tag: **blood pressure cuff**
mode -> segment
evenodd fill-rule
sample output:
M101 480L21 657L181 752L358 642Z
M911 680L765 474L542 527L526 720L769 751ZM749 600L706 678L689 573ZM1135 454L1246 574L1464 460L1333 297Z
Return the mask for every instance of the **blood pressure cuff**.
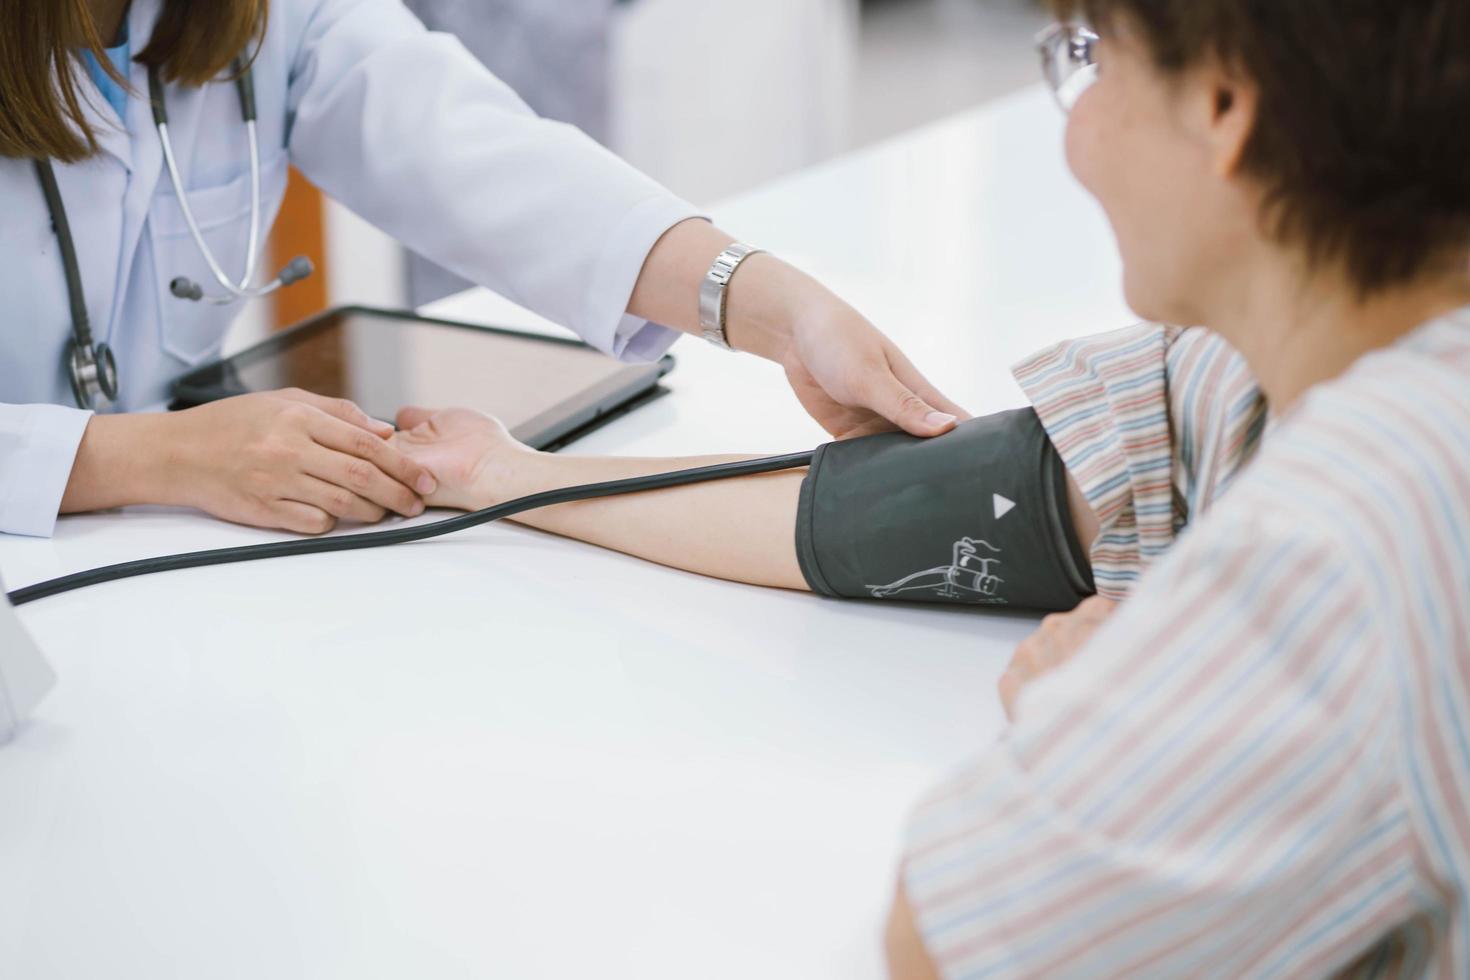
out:
M1069 611L1094 592L1090 565L1076 538L1067 499L1065 468L1034 411L1026 409L973 420L938 438L922 439L896 433L827 444L817 451L801 490L796 533L799 564L812 591L829 596L997 606L1036 611Z

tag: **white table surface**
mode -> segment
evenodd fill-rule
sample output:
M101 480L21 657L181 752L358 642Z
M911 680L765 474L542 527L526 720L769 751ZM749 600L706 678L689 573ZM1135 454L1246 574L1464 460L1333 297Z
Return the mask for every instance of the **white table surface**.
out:
M705 580L509 525L403 548L190 571L113 584L24 606L20 613L62 678L33 724L0 753L0 977L361 977L870 978L881 975L878 939L905 815L915 795L992 737L1001 720L992 685L1007 655L1031 625L1023 618L923 607L833 602ZM767 187L712 211L729 230L800 262L872 316L945 389L977 413L1020 403L1006 366L1047 341L1127 324L1114 248L1100 213L1064 171L1060 115L1038 88ZM669 397L585 439L573 451L666 454L803 449L822 439L772 367L685 340ZM273 538L182 512L144 509L63 519L53 540L0 539L0 565L11 588L105 562ZM439 303L432 312L530 326L529 316L482 292Z

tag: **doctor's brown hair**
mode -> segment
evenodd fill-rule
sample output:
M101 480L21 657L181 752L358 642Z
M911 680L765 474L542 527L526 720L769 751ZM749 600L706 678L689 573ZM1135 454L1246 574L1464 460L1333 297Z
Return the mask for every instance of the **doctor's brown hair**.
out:
M1252 80L1259 90L1257 120L1242 160L1244 172L1266 189L1266 227L1277 240L1303 248L1312 264L1339 263L1365 295L1410 282L1440 266L1466 268L1470 250L1470 15L1468 0L1049 0L1059 16L1085 18L1106 38L1115 31L1140 39L1155 65L1167 75L1183 71L1211 56Z
M106 42L92 16L88 0L4 0L0 5L0 157L45 158L71 163L94 155L99 148L95 133L86 124L83 109L85 90L76 72L79 53L90 48L109 75L126 85L103 52ZM164 79L198 86L224 72L236 57L253 55L250 45L264 33L269 0L164 0L160 16L147 44L133 59L159 68Z

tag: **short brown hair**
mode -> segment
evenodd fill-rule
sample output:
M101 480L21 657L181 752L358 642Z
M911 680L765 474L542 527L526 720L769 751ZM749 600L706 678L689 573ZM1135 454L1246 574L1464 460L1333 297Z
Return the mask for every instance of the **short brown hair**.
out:
M1246 172L1266 186L1270 226L1276 238L1304 246L1312 262L1339 261L1365 294L1413 281L1444 258L1464 263L1470 255L1470 4L1466 0L1049 0L1061 17L1083 16L1105 36L1119 24L1139 34L1159 69L1178 72L1211 55L1245 72L1260 89L1258 117L1242 161Z
M103 54L104 43L86 0L5 0L0 5L0 157L45 158L74 163L99 151L95 135L86 124L71 62L80 50L91 49L114 80L126 84ZM219 74L241 55L251 56L248 46L264 32L269 0L166 0L150 40L134 60L159 68L165 79L199 86Z

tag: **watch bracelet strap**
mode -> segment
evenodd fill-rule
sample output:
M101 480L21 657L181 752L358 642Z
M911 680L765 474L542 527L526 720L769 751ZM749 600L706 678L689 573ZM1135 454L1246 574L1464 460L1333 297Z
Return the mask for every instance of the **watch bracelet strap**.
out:
M699 301L700 323L704 338L711 343L726 350L732 350L727 338L725 327L728 286L739 266L752 255L762 254L764 250L742 243L735 243L724 250L715 260L701 285Z

